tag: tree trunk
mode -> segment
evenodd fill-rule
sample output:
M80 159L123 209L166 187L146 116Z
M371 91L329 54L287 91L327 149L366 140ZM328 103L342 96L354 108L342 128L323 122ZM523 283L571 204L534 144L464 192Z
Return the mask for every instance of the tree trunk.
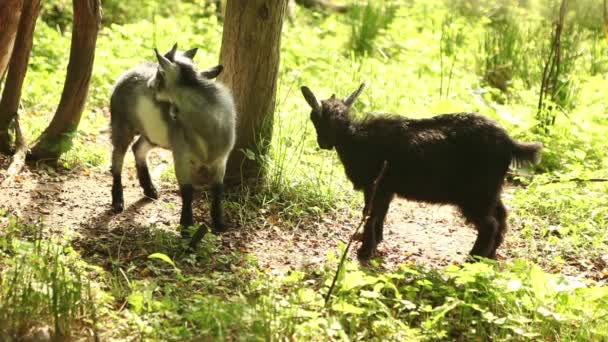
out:
M28 62L33 42L33 34L38 16L40 11L41 0L28 0L23 6L17 33L13 49L7 76L0 103L0 153L9 154L11 141L8 131L10 123L17 113L20 101L23 82L27 71Z
M23 0L2 0L0 3L0 83L4 76L11 56L19 22L23 3Z
M236 183L259 176L262 169L261 160L257 157L253 160L247 157L244 151L250 151L262 156L266 153L272 134L272 126L279 66L281 31L288 0L227 0L220 60L225 70L218 78L231 89L234 96L238 114L237 125L237 141L228 163L226 183Z
M73 0L74 18L69 61L65 83L60 102L56 112L49 126L40 136L32 149L30 157L34 160L41 160L56 161L62 153L66 152L71 145L71 141L79 123L87 96L94 60L96 41L101 21L101 13L100 0Z

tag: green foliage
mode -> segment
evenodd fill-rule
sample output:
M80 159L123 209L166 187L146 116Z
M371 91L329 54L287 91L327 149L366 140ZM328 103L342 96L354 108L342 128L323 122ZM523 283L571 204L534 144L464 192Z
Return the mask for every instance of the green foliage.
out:
M383 0L381 1L374 1L368 0L365 5L354 3L349 11L349 16L351 28L351 34L349 44L349 49L359 56L368 55L372 53L375 47L374 42L375 38L380 34L381 30L385 29L392 23L395 18L396 11L398 5L390 1Z
M51 338L66 338L75 337L71 334L85 326L95 327L95 304L92 297L91 285L86 279L86 268L76 252L69 246L54 239L48 240L41 237L38 227L24 227L13 217L9 217L9 224L0 230L0 312L0 339L5 340L19 339L30 334L37 329L49 329ZM34 235L32 240L23 240L16 238L18 230L22 233L28 230L33 231Z
M267 177L261 189L243 188L225 204L239 226L254 225L260 215L274 215L298 228L294 222L324 220L331 211L360 211L361 195L353 191L333 151L319 150L309 116L309 109L298 89L306 84L321 98L346 96L364 81L368 85L355 106L355 112L394 112L417 118L445 112L478 111L495 119L519 140L544 142L544 152L533 179L521 179L527 187L508 187L504 197L510 208L510 231L501 253L510 261L428 269L410 264L390 272L349 263L341 276L330 309L323 308L323 299L332 277L337 258L330 256L326 265L280 275L270 274L245 255L224 249L224 238L207 235L195 254L187 254L180 238L155 226L143 227L123 246L110 244L108 252L97 245L98 240L78 239L77 247L88 252L87 263L71 248L72 240L61 241L37 234L41 228L21 225L0 210L0 334L0 339L9 339L41 322L66 336L79 337L88 329L100 331L104 339L193 340L202 336L213 340L483 340L490 336L496 340L606 340L608 297L604 276L607 234L606 183L579 180L608 177L608 138L605 134L608 54L606 39L598 33L594 0L572 1L567 21L574 32L565 41L566 56L572 57L560 85L567 88L551 131L539 129L536 114L544 48L550 43L550 23L555 20L554 0L511 1L471 0L447 1L368 2L354 7L348 17L300 9L295 23L284 26L273 138L266 156L254 151L240 151L263 162ZM123 71L153 57L151 48L168 49L176 40L181 48L200 47L196 62L202 66L217 64L222 26L200 1L164 3L148 0L135 7L119 1L104 1L104 26L99 36L87 107L70 149L61 159L65 167L107 170L110 150L108 137L98 132L109 123L107 108L112 85ZM23 124L29 142L44 130L56 108L65 76L70 44L69 1L46 1L44 21L39 21L22 100ZM171 167L166 178L173 180Z

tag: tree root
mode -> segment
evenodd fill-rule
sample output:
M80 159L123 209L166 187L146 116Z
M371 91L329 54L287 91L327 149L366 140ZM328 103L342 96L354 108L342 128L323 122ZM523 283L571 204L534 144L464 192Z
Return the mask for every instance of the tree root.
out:
M26 157L27 156L28 146L24 138L20 127L18 114L14 117L15 127L15 151L12 157L12 161L6 171L4 180L0 183L0 187L4 187L12 184L16 176L20 173L24 166Z

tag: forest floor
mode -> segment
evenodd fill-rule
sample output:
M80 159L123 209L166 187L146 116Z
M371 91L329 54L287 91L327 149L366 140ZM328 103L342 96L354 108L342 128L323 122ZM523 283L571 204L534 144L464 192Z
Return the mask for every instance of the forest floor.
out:
M146 250L146 240L151 232L178 235L177 226L181 204L176 185L171 182L161 182L158 178L162 164L153 169L152 174L160 191L160 200L146 199L137 181L132 163L126 163L123 178L125 211L115 215L111 210L111 174L85 170L58 171L47 168L26 168L11 186L4 188L0 195L0 206L20 219L23 223L42 224L45 234L70 234L74 239L76 248L86 255L115 253L144 258L155 250ZM238 212L231 206L226 206L226 214L229 230L218 239L220 253L240 252L253 255L261 268L280 273L293 269L320 265L326 261L328 251L336 251L339 241L346 242L359 222L360 215L347 210L331 212L322 219L305 217L296 222L284 220L277 213L278 208L258 208L249 220L237 219ZM383 267L391 270L402 263L409 262L438 266L462 262L473 244L476 234L473 228L465 224L459 214L451 206L437 206L397 199L391 205L385 224L385 238L378 251ZM207 220L207 203L205 191L198 191L195 200L195 221ZM355 257L358 242L351 251L351 257ZM6 165L6 159L1 164Z

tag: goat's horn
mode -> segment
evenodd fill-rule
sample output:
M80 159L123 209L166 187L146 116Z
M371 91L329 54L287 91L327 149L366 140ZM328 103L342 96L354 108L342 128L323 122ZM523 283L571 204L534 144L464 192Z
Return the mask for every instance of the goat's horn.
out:
M344 102L348 107L352 106L352 105L363 90L365 86L365 85L363 82L356 91L355 91L349 96L344 100Z
M165 57L171 61L173 61L175 60L175 56L177 49L177 43L175 43L171 49L171 50L166 53L165 56Z
M160 54L156 48L154 48L155 53L158 61L160 65L163 69L167 67L171 64L171 61L164 56Z
M321 112L321 106L315 96L310 89L306 86L302 86L301 89L303 95L308 104L312 107L313 110Z

